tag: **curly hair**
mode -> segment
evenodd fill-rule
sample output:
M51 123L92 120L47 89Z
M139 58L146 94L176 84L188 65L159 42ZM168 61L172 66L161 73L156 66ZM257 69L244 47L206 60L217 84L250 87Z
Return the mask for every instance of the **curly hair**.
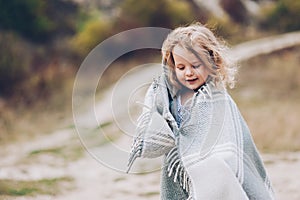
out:
M225 86L230 86L228 87L233 88L235 84L235 75L237 71L237 66L230 57L227 53L228 49L229 49L224 42L217 38L210 29L198 22L185 27L179 27L173 30L167 37L163 43L162 48L162 60L163 64L168 66L170 72L168 75L171 82L176 88L180 89L180 85L176 78L175 69L174 59L172 53L175 46L178 45L194 54L207 68L209 72L209 76L215 84L221 83Z

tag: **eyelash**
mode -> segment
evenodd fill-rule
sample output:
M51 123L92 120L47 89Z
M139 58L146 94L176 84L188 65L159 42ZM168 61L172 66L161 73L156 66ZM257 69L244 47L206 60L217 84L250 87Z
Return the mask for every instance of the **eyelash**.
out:
M202 66L200 63L199 65L193 66L191 66L195 69L196 69ZM184 70L185 67L176 67L180 70Z

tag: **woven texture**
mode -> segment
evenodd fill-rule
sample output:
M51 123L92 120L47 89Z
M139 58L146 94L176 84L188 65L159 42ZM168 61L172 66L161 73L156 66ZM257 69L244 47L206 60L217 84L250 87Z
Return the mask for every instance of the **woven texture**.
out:
M186 113L179 123L176 114L178 106L176 102L176 91L169 85L165 73L162 76L155 80L148 90L145 99L145 107L138 121L137 130L137 135L133 144L131 155L129 161L129 168L137 157L144 157L151 158L161 156L165 156L164 165L162 170L161 193L161 199L229 199L248 199L263 200L274 199L272 189L260 156L255 146L248 128L235 103L224 88L215 85L211 82L204 85L195 93L188 106L185 105Z

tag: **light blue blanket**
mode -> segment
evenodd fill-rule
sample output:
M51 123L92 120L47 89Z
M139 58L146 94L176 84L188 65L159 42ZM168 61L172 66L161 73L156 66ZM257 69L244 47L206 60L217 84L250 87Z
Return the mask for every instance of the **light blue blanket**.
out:
M161 199L171 200L178 199L206 199L239 200L246 199L265 200L274 199L273 192L262 161L247 126L236 105L224 87L217 86L213 83L209 82L201 87L194 95L192 99L186 105L189 109L189 113L179 126L175 118L177 105L175 100L176 96L176 92L168 83L167 77L163 74L162 76L155 80L148 90L145 99L145 107L138 121L137 130L137 135L133 144L131 155L129 161L129 168L137 157L143 157L152 158L161 156L165 157L162 170L161 189Z

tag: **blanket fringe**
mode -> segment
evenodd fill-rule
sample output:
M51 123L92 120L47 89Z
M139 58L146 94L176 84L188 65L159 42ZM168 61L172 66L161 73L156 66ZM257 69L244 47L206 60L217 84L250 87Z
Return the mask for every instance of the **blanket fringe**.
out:
M143 140L140 138L136 138L135 143L134 141L133 145L130 155L127 166L128 166L126 173L130 173L129 172L133 164L136 159L136 158L141 157L142 152Z
M142 114L141 114L137 121L138 121L139 126L137 128L138 135L135 139L131 148L131 152L130 153L128 162L127 167L128 167L126 173L130 173L129 172L136 158L141 157L142 153L143 143L144 142L142 138L143 137L142 134L143 133L146 131L148 122L147 124L146 122L150 121L150 118L152 113L150 112L146 112ZM148 109L150 108L147 105L143 104L142 105Z
M174 175L173 179L174 183L178 181L183 190L185 190L189 195L190 193L190 180L186 171L182 165L177 149L177 147L174 147L168 154L166 158L168 164L167 169L169 178L170 176L171 178L172 174ZM191 197L187 198L190 199L191 199Z
M193 200L192 196L190 195L187 200Z

